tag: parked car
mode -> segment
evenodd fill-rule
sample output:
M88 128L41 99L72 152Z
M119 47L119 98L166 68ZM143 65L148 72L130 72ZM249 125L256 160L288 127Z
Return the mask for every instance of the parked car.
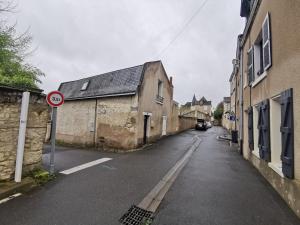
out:
M212 123L208 121L207 124L207 128L211 128L212 127Z
M198 130L207 130L207 124L205 120L201 119L197 119L197 124L196 122L195 129Z

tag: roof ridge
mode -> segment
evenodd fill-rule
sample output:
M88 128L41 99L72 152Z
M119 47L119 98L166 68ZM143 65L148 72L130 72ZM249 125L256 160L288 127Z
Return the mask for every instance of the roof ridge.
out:
M130 69L137 67L143 66L147 63L142 64L138 65L125 68L111 71L109 72L102 73L100 74L87 77L75 80L63 82L62 81L61 85L64 84L78 81L90 78L92 78L103 75L116 72L123 70Z

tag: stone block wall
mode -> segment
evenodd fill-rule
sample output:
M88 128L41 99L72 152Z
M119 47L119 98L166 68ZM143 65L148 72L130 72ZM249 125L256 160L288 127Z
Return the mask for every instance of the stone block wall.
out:
M0 180L7 180L13 177L15 169L16 153L17 147L21 106L22 96L23 91L16 89L5 87L0 87ZM37 92L31 92L30 99L30 103L28 111L28 115L24 155L23 172L25 173L41 165L43 143L45 138L47 121L48 121L48 106L45 99L45 95Z
M179 116L179 132L187 130L195 127L196 121L196 119L191 117L185 117Z

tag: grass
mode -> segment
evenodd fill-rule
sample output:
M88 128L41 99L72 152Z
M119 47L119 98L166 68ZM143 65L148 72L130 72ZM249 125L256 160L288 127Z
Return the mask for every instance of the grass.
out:
M48 171L47 171L43 169L39 168L37 169L36 169L30 172L30 176L34 178L35 182L39 185L43 185L52 180L55 178L55 175L50 175Z

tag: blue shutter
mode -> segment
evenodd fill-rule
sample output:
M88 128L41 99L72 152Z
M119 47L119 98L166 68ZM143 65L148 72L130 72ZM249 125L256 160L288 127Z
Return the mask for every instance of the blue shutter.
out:
M250 106L248 109L248 141L250 150L254 150L254 146L253 131L253 108Z
M293 118L293 91L294 90L290 89L281 93L281 126L282 148L281 158L282 162L282 171L285 176L292 179L294 178L294 139Z
M270 141L270 115L269 104L269 100L267 99L259 104L258 109L259 107L259 119L258 123L259 137L258 143L260 158L266 161L270 162L271 160Z

